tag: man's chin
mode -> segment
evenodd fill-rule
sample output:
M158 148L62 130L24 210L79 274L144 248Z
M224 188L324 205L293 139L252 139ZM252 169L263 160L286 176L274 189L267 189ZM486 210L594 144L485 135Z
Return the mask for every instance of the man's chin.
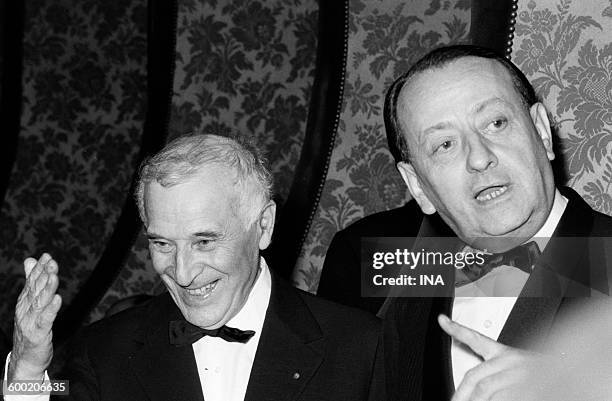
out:
M503 234L500 236L490 236L484 237L472 238L470 244L475 248L482 250L486 250L487 252L496 253L504 252L520 245L529 239L529 237L505 236Z
M515 220L512 224L504 224L501 222L497 225L489 227L483 227L478 235L474 234L463 238L465 242L471 245L472 247L494 253L503 252L518 246L531 238L532 234L525 233L524 225L517 225Z
M226 323L221 319L210 316L198 316L192 313L182 311L183 316L184 316L186 321L192 324L201 328L208 329L216 329Z
M216 328L214 326L222 326L223 314L218 312L219 311L209 306L204 308L197 305L190 305L182 301L177 305L182 315L186 321L196 326L203 328Z

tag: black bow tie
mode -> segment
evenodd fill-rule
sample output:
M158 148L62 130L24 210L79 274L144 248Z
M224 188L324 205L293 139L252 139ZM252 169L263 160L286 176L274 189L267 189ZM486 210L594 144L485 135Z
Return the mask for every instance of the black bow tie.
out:
M252 336L256 333L250 330L245 331L238 329L225 326L210 330L201 328L190 323L184 320L174 320L169 323L169 333L170 343L176 346L190 345L197 341L204 336L218 337L229 342L234 342L247 343Z
M455 286L459 287L475 281L479 279L497 267L502 266L512 266L518 268L527 273L530 273L537 259L541 253L537 244L533 241L517 247L503 253L484 255L484 264L473 263L456 272L455 281Z

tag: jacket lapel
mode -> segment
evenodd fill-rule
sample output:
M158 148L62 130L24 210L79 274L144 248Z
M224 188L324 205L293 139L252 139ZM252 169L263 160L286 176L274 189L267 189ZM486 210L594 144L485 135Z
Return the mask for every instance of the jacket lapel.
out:
M438 315L444 314L450 317L452 310L452 297L454 293L454 270L449 272L447 266L434 266L430 268L433 272L444 272L446 285L438 289L431 300L431 308L428 317L423 366L423 400L441 400L450 399L454 391L451 356L451 338L442 330L437 321ZM456 237L454 233L443 221L439 215L435 214L424 218L419 234L420 238L416 241L415 250L424 249L430 251L437 251L444 252L458 250L460 246L460 242Z
M498 339L502 344L530 349L535 345L530 340L547 337L554 325L554 321L560 308L572 304L574 299L563 298L573 283L590 284L589 278L602 276L601 269L605 269L605 262L601 262L602 255L593 256L591 251L582 248L589 248L589 241L577 239L574 247L568 247L567 242L556 240L560 237L590 237L593 224L593 211L572 189L562 188L561 192L569 201L555 232L515 304ZM419 372L419 365L423 366L421 379L422 386L421 390L408 387L412 381L396 379L401 385L398 394L409 395L414 399L432 400L441 399L450 399L450 394L454 391L450 353L451 339L441 331L437 322L437 315L442 312L450 316L452 305L452 298L395 299L388 297L377 315L383 319L391 306L398 311L396 315L386 317L397 320L398 337L424 339L424 343L410 344L398 339L397 362L392 366L402 373L412 360L410 372ZM424 217L418 237L454 236L453 232L444 224L438 215ZM417 311L422 312L420 319L409 319ZM591 262L583 264L585 252L590 255L587 260ZM579 287L572 295L584 295Z
M397 336L389 343L385 343L386 350L387 379L398 387L389 389L390 395L393 399L438 400L450 399L454 390L450 350L451 341L449 336L444 333L437 322L437 316L442 313L450 316L452 305L452 287L436 292L434 297L402 297L401 293L392 291L377 315L383 319L392 319L393 323L385 322L388 340L392 334ZM453 245L452 239L455 235L436 213L430 216L424 216L413 250L427 249L428 251L441 249L446 250ZM451 238L440 243L439 238ZM439 267L433 267L432 270L439 271ZM451 279L455 278L451 272Z
M447 400L451 398L455 390L452 372L451 351L451 338L440 327L437 321L438 314L451 315L452 303L452 298L433 298L431 301L431 310L429 317L423 367L423 400Z
M325 340L318 324L296 291L288 285L273 275L272 290L270 301L252 369L244 401L275 400L294 400L299 396L324 359Z
M524 287L501 332L498 340L506 345L524 348L533 348L538 345L533 339L545 339L549 335L555 319L562 305L568 303L568 297L581 297L590 295L591 277L597 269L604 269L606 266L598 266L592 258L599 258L591 253L593 241L589 239L593 224L593 211L572 189L564 188L560 190L569 201L554 233Z
M192 347L188 346L177 347L169 343L168 328L169 321L182 318L180 312L168 294L166 299L161 310L150 311L151 318L148 324L144 325L141 336L142 342L142 348L131 357L130 364L150 400L166 401L171 400L183 400L204 401L196 363Z

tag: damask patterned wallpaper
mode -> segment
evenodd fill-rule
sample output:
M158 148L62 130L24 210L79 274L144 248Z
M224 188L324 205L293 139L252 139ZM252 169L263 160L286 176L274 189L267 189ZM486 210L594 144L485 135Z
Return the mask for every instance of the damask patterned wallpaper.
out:
M399 206L409 199L406 188L387 149L382 113L385 91L395 77L428 51L443 44L467 42L469 37L471 1L467 0L440 1L436 0L384 0L378 1L350 0L349 38L343 104L337 136L329 170L320 203L301 255L294 272L294 281L297 286L312 292L317 290L319 275L328 246L335 233L363 216Z
M198 1L180 1L176 67L172 108L171 135L176 136L195 131L233 127L254 136L267 152L274 175L277 195L282 200L286 199L303 140L315 65L317 33L317 0L279 0L257 1L248 0Z
M570 186L577 190L592 207L612 216L612 36L612 4L607 1L586 2L575 0L520 1L513 52L513 60L523 70L534 85L553 118L553 123L562 142L562 151Z
M39 256L43 251L49 251L60 264L60 292L67 304L95 266L125 201L141 137L146 105L146 34L147 2L143 0L106 1L102 0L27 0L24 41L23 92L21 126L16 162L0 217L0 283L2 328L10 333L15 299L23 284L23 258L29 255Z
M177 25L176 68L174 78L174 94L171 106L170 138L196 131L214 131L233 127L253 136L267 152L274 176L275 194L279 205L286 199L303 142L316 60L318 17L317 0L179 0ZM147 240L141 232L125 267L91 318L97 320L118 299L134 294L155 292L163 288L150 263Z

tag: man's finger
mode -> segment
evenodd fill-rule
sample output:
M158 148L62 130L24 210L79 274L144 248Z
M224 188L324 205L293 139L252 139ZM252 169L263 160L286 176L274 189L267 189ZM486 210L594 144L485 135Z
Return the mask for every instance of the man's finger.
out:
M43 269L43 265L39 262L41 261L36 261L36 263L35 264L26 277L26 286L32 289L33 291L33 286Z
M39 274L43 271L45 266L50 259L51 261L51 256L47 253L43 253L43 254L37 261L35 265L31 270L29 275L27 275L27 282L33 283L38 278Z
M53 259L50 259L47 263L45 269L47 273L52 274L57 274L59 269L58 266L57 262Z
M515 384L524 376L521 371L513 368L513 366L503 363L492 364L484 362L468 371L459 385L451 401L489 400L494 394L505 388Z
M59 294L55 294L50 302L41 313L39 319L39 323L41 327L48 327L50 329L61 307L62 300Z
M444 315L438 315L438 321L440 326L445 332L456 340L466 345L474 351L478 355L482 357L486 361L500 354L505 348L505 346L471 329L457 323L453 321Z
M24 268L26 280L28 278L31 272L34 268L36 266L37 260L33 258L29 257L28 258L24 260L23 265L24 263Z
M50 275L44 271L39 274L39 275L36 280L33 284L33 290L32 295L35 297L39 296L43 290L47 285Z
M44 270L40 274L37 280L35 287L35 295L39 295L43 290L47 289L49 281L51 277L57 277L58 268L57 263L52 258L43 266ZM57 286L51 291L55 293ZM59 280L53 282L57 283Z
M52 301L55 294L59 285L59 278L54 274L49 275L46 283L44 287L37 295L38 300L37 302L38 308L44 308Z
M54 261L46 252L38 261L32 269L27 277L26 284L26 288L31 298L37 296L45 287L50 274L57 274L58 270L57 262ZM32 264L27 259L28 264ZM24 262L24 268L26 263Z

